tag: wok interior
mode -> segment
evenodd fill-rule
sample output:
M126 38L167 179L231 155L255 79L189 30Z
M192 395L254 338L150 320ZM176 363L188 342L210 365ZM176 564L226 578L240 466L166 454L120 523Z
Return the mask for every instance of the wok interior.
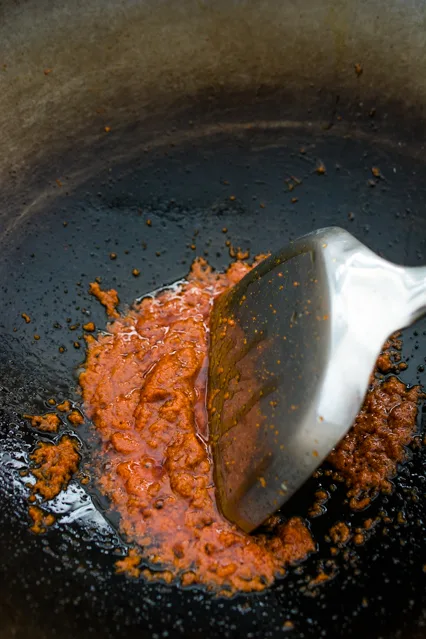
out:
M253 253L277 249L290 239L320 226L341 225L391 260L413 265L426 263L426 233L422 106L426 97L424 35L419 17L421 3L387 3L386 14L374 3L249 3L141 3L47 2L11 4L4 13L0 34L5 53L0 100L0 229L0 272L3 310L0 322L1 426L0 495L5 504L0 515L0 564L4 573L0 609L7 633L14 627L27 637L30 613L32 636L49 636L49 631L118 637L122 627L179 636L274 636L289 617L306 636L357 635L359 628L373 636L418 627L423 614L422 566L424 562L422 507L409 496L424 489L423 453L417 450L397 481L395 494L373 506L395 512L403 508L408 522L384 540L371 541L359 551L360 558L339 566L339 576L313 599L300 592L300 586L328 555L323 541L315 559L261 596L218 602L195 592L125 581L113 575L113 549L122 543L112 535L86 530L78 521L59 528L43 540L29 534L16 461L24 458L35 442L20 418L23 412L41 410L50 395L76 398L76 370L84 357L67 325L89 317L101 328L105 323L103 311L87 296L88 283L98 276L118 289L123 306L144 293L185 276L195 255L204 255L218 269L230 261L226 238ZM404 380L423 383L424 322L405 334L404 357L410 361ZM309 485L289 506L289 513L304 514L315 489ZM339 514L340 501L335 512L311 522L320 538ZM371 185L371 167L379 167L383 177ZM384 575L379 587L373 587L370 571ZM327 168L325 176L316 173L319 162ZM28 313L33 322L25 324L20 313ZM142 271L138 279L130 274L135 266ZM391 605L398 589L399 610ZM102 508L99 494L90 496Z

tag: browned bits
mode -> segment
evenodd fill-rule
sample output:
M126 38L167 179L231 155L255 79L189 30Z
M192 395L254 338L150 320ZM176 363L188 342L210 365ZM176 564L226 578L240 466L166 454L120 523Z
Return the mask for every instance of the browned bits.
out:
M34 336L33 336L35 341L39 341L40 339L40 335L36 334L34 334Z
M347 524L343 522L338 522L333 525L329 532L330 537L334 544L345 545L349 541L350 537L350 530Z
M232 201L235 201L236 197L235 195L231 195L230 197L229 195L229 199Z
M73 344L74 348L76 349L80 349L81 345L78 341L74 341Z
M135 277L138 277L140 274L140 270L136 268L135 267L132 271L132 275Z
M360 63L356 63L355 65L354 63L354 68L355 72L358 77L363 73L363 68L361 64Z
M88 332L94 332L96 328L94 323L93 322L89 322L83 325L83 329Z
M381 177L381 173L379 168L374 166L371 168L371 172L373 176L377 178Z
M66 348L64 346L60 346L58 349L58 350L62 355L66 350Z
M385 374L389 372L394 369L394 365L391 358L391 353L389 352L385 352L380 355L376 365L379 371Z
M406 519L405 514L403 511L399 511L397 515L397 523L400 525L405 525L407 524L407 520Z
M107 134L108 133L111 131L111 126L104 126L104 130Z
M115 260L117 258L117 254L115 252L111 252L109 256L111 260Z
M152 222L151 219L147 219L146 221L146 225L150 227L152 226Z
M358 546L364 544L365 540L365 537L363 533L358 533L354 535L353 539L353 543Z
M26 323L30 323L31 321L31 319L28 314L24 313L21 313L21 317L25 320Z
M315 170L318 175L324 175L326 172L326 168L323 162L320 162L317 166Z
M43 72L45 76L47 76L53 72L53 69L51 68L45 68Z
M55 179L55 181L58 187L61 188L63 187L63 184L60 179Z

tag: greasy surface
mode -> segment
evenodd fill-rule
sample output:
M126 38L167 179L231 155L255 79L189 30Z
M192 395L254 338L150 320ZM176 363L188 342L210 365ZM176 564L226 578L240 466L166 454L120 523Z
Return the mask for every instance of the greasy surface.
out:
M285 565L302 559L315 550L315 544L301 519L295 518L277 526L271 536L248 536L231 524L218 512L215 502L212 466L208 444L206 393L208 323L214 297L240 279L250 268L244 263L234 262L225 274L215 274L203 259L194 263L187 282L145 299L126 315L108 326L108 333L97 338L87 337L88 353L84 371L80 376L85 409L102 436L104 459L99 483L121 517L120 527L128 539L142 545L144 557L163 571L158 576L168 581L178 577L184 586L199 584L222 593L261 590L272 583L276 575L283 574ZM131 575L135 569L133 556L130 560ZM121 572L126 564L122 562L118 565Z
M317 554L258 595L242 595L228 601L214 599L199 592L133 580L115 573L116 553L104 549L121 540L101 536L84 522L85 501L69 523L69 511L59 517L46 536L33 535L28 529L26 498L15 487L19 480L16 461L31 453L39 436L22 420L22 413L42 414L52 409L44 403L46 396L77 400L75 371L84 357L84 350L73 349L76 332L69 325L92 320L101 331L105 326L105 309L88 293L88 284L101 274L103 287L117 289L124 308L142 294L184 277L195 254L208 253L209 262L222 271L229 264L228 240L252 253L277 249L290 238L310 231L313 228L337 223L390 259L414 266L426 263L426 174L423 164L408 158L409 147L384 146L381 125L384 115L390 124L393 115L378 104L363 106L369 137L360 138L351 126L358 127L341 98L333 119L333 95L320 94L325 121L334 123L317 136L306 130L254 126L234 136L234 129L216 142L203 138L202 148L166 147L167 155L148 151L139 163L118 167L111 147L119 138L128 150L140 139L133 128L130 136L118 136L116 131L104 138L105 171L80 188L69 177L67 157L51 164L39 184L56 196L52 204L42 202L24 216L13 234L4 237L0 252L2 314L0 324L0 492L6 506L0 512L0 625L6 637L117 639L126 633L149 639L167 632L170 639L239 639L242 635L257 639L283 637L283 626L290 618L295 628L285 636L315 639L345 637L423 637L426 618L421 609L426 605L425 573L421 569L426 562L424 545L425 500L423 498L426 448L415 448L393 481L396 489L389 495L379 495L366 512L346 512L344 485L331 492L332 477L309 481L296 502L287 505L286 516L306 516L319 483L331 496L321 516L310 521L314 535L321 543ZM317 591L317 597L303 592L305 580L317 572L317 561L328 561L330 545L323 541L333 522L349 517L353 529L382 510L393 523L378 523L366 544L355 549L349 546L350 557L336 556L337 576ZM403 359L410 363L401 380L415 385L426 381L424 365L426 323L403 332ZM368 182L372 165L380 167L382 177L373 188ZM317 158L321 158L328 171L320 177L313 170ZM289 192L291 174L303 182ZM59 172L65 176L62 190L54 182ZM403 508L407 524L398 524L397 513ZM252 99L238 106L238 119L245 104L255 109ZM19 315L25 310L32 319L29 325ZM97 491L89 489L94 503L100 503ZM279 102L280 117L285 117L285 101ZM135 279L130 272L137 266L142 273ZM377 106L374 118L368 115L369 106ZM113 249L119 257L111 262L109 255ZM21 193L19 198L19 213L25 200ZM76 433L85 440L83 425ZM32 335L37 332L42 338L35 343ZM316 114L303 112L306 121ZM81 166L81 148L75 148ZM53 74L40 80L51 83ZM368 67L361 77L368 81ZM100 147L92 145L93 157Z
M353 426L348 434L330 455L328 459L349 488L350 506L355 509L363 509L369 504L370 498L376 496L379 491L389 492L391 488L390 479L396 474L397 466L406 456L406 446L411 440L415 431L420 387L408 388L394 376L383 383L375 381Z

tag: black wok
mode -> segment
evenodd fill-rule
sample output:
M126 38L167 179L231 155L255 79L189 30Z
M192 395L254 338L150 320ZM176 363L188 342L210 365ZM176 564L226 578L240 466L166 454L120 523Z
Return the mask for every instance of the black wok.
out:
M199 592L129 580L114 573L114 562L125 543L94 514L107 506L96 492L84 493L74 481L56 524L44 538L29 532L24 482L19 474L37 440L21 415L44 410L48 397L78 399L76 373L84 357L82 334L68 327L92 319L100 328L106 323L103 311L88 294L88 283L98 276L119 291L123 307L145 292L183 277L196 254L206 255L215 268L224 268L230 260L226 239L254 253L276 249L298 235L325 225L341 225L389 259L409 265L426 264L426 201L425 131L426 5L422 2L337 1L193 2L39 0L35 2L1 0L0 15L0 335L0 638L130 637L277 637L421 637L426 636L426 556L425 527L426 457L422 448L414 448L395 481L394 494L376 499L370 512L386 511L392 521L346 559L336 559L336 577L319 588L306 588L307 582L331 556L324 534L342 512L357 525L340 496L332 500L328 513L310 522L320 547L317 554L264 593L221 601ZM409 384L425 383L426 322L404 333L403 355L410 365L402 377ZM318 482L311 482L287 505L287 513L306 515ZM84 428L80 435L88 459L91 445ZM142 272L137 279L130 274L134 267ZM26 324L20 314L29 314L32 323ZM380 177L373 176L372 167L380 168ZM325 175L315 170L323 163Z

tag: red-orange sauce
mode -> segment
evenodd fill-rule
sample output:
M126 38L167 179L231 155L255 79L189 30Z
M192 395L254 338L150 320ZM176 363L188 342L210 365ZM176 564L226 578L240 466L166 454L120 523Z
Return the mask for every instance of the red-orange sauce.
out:
M419 387L408 388L394 376L383 383L375 381L372 388L368 393L363 406L351 430L330 455L328 459L338 473L338 477L345 481L349 489L350 504L353 509L363 509L379 491L388 492L391 488L390 478L396 474L397 466L405 457L405 447L411 440L415 431L419 397L421 392Z
M84 419L83 415L77 410L75 409L71 411L67 417L67 418L71 423L74 426L78 426L84 423Z
M60 418L54 413L47 413L43 415L29 415L27 414L23 415L24 418L29 420L32 427L44 432L54 433L58 431L58 428L61 423Z
M98 299L101 304L105 307L106 312L109 317L115 318L120 317L116 309L119 303L118 293L114 289L106 290L102 290L98 282L94 282L90 284L89 293ZM92 322L90 322L84 326L85 330L91 331L94 330L94 326Z
M77 471L80 458L78 451L79 447L79 443L77 439L64 434L57 443L44 442L40 442L30 457L32 463L30 472L36 480L35 484L30 485L33 501L36 495L45 500L50 500L57 496L62 490L66 488L74 473Z
M62 412L67 412L71 410L71 402L68 400L64 400L63 402L57 405L57 410L61 411Z
M33 533L38 534L42 534L46 532L47 527L53 525L55 521L55 517L50 513L43 511L40 507L35 505L31 505L28 509L28 513L32 522L30 529Z
M142 549L118 564L118 569L137 576L139 572L137 557L141 556L160 572L142 571L147 578L161 578L167 581L179 579L183 585L201 584L208 589L230 594L239 591L261 590L273 582L276 576L283 574L285 565L302 559L315 550L315 545L305 523L299 517L276 525L271 535L248 536L225 519L216 508L208 434L206 403L206 389L209 318L214 297L241 279L251 267L237 261L223 274L215 274L202 259L194 263L188 281L155 296L146 298L122 317L108 325L108 334L87 337L88 348L85 369L80 378L86 412L101 435L103 450L99 481L102 490L111 498L112 506L121 516L121 529L129 541L136 542Z
M90 289L116 320L108 325L106 334L86 337L88 348L85 369L80 377L85 409L101 436L102 448L98 466L99 485L121 517L121 529L129 541L136 544L127 557L117 562L117 570L134 577L142 575L149 580L161 579L169 583L178 579L183 586L199 584L213 591L229 594L263 589L284 573L286 565L303 559L316 548L309 531L300 517L283 523L277 515L269 519L268 534L246 535L225 519L216 508L206 409L206 389L209 319L214 298L241 279L251 267L238 260L225 273L215 274L204 260L195 260L187 281L143 300L122 317L117 312L118 295L114 290L102 291L96 283ZM405 456L405 448L415 433L419 387L409 389L394 377L384 382L374 381L352 429L327 459L335 467L335 476L347 484L351 508L365 508L378 492L390 490L390 479ZM395 336L386 345L376 367L383 372L401 369L400 345ZM337 522L330 530L330 540L340 548L352 539L358 546L366 537L356 529L354 537L345 522ZM321 515L329 494L319 490L310 516ZM151 565L150 569L140 567L142 561Z

